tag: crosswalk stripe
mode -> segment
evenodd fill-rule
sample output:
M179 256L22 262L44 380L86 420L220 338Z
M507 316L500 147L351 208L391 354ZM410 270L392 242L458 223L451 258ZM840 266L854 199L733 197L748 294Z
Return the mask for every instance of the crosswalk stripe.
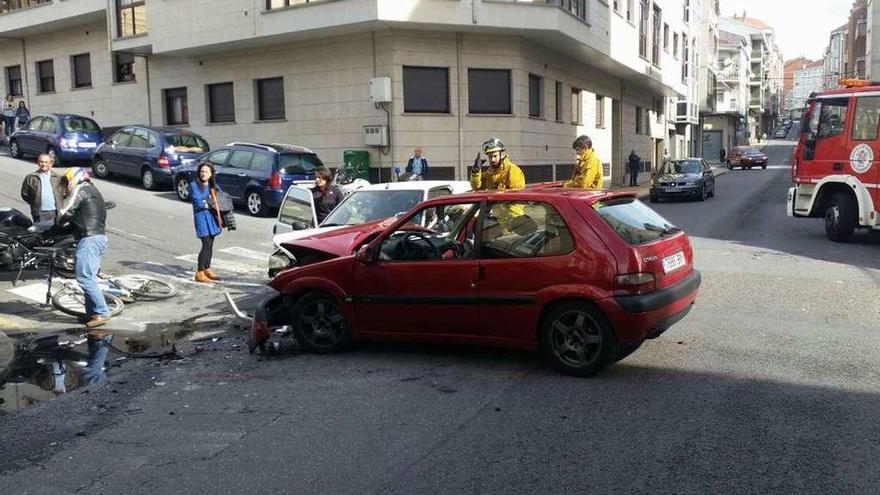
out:
M243 247L234 246L218 250L221 252L234 255L261 261L262 262L266 262L269 256L269 254L248 249Z
M216 257L211 260L211 267L221 270L244 274L246 273L261 272L265 270L265 267L242 263L230 260L217 258ZM194 253L175 257L177 259L193 263L198 263L198 254Z
M12 293L20 297L40 303L45 303L45 298L47 286L45 282L41 282L18 287L12 289L8 289L8 292Z

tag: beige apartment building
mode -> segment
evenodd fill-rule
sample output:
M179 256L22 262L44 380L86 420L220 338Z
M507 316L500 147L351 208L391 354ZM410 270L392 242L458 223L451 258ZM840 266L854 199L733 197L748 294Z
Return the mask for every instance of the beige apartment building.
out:
M572 141L579 134L589 134L606 169L606 180L622 184L624 160L633 149L653 168L671 138L665 112L667 98L688 98L688 40L693 44L685 0L325 0L11 0L0 3L0 64L4 68L3 90L25 100L33 113L66 112L91 116L106 129L134 123L185 127L204 136L214 147L231 141L282 142L312 147L329 167L342 166L344 150L368 150L373 180L388 180L393 166L404 166L416 145L424 148L434 177L464 178L482 142L493 135L507 143L512 159L523 166L529 182L568 177L573 162Z

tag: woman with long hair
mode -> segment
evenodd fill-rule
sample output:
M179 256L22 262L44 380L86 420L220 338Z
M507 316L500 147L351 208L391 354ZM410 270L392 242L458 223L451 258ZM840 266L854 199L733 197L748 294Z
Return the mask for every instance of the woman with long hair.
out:
M203 283L208 283L220 279L211 268L214 238L221 233L221 227L216 208L209 205L209 198L216 195L220 188L216 186L214 168L210 162L201 162L196 171L196 179L189 184L189 194L193 207L194 223L196 234L201 242L201 249L198 256L198 264L195 281ZM217 205L215 200L210 203Z

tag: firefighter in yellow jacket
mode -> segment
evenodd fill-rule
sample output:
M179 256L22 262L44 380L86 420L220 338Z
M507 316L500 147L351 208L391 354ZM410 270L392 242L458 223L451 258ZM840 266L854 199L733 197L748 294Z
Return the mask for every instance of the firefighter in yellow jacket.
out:
M572 179L563 183L563 187L591 188L600 189L603 187L603 171L601 163L592 147L592 141L587 135L580 135L573 143L573 148L576 152L577 158L573 171Z
M499 190L520 189L524 188L526 184L524 175L520 167L511 161L506 152L506 147L500 139L492 137L483 144L482 149L489 161L489 168L482 168L485 161L478 152L470 177L470 182L473 190ZM505 224L508 219L523 215L525 209L519 204L510 204L503 207L493 208L493 213L498 219L500 223Z

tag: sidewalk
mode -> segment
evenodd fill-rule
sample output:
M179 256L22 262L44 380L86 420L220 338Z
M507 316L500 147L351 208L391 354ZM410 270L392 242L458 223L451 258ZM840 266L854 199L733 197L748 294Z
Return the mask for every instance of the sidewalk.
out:
M638 186L613 186L609 189L617 191L632 192L637 193L639 199L644 200L648 199L650 192L650 178ZM711 169L715 177L723 175L727 173L728 169L720 164L711 166ZM640 174L644 176L648 174Z

